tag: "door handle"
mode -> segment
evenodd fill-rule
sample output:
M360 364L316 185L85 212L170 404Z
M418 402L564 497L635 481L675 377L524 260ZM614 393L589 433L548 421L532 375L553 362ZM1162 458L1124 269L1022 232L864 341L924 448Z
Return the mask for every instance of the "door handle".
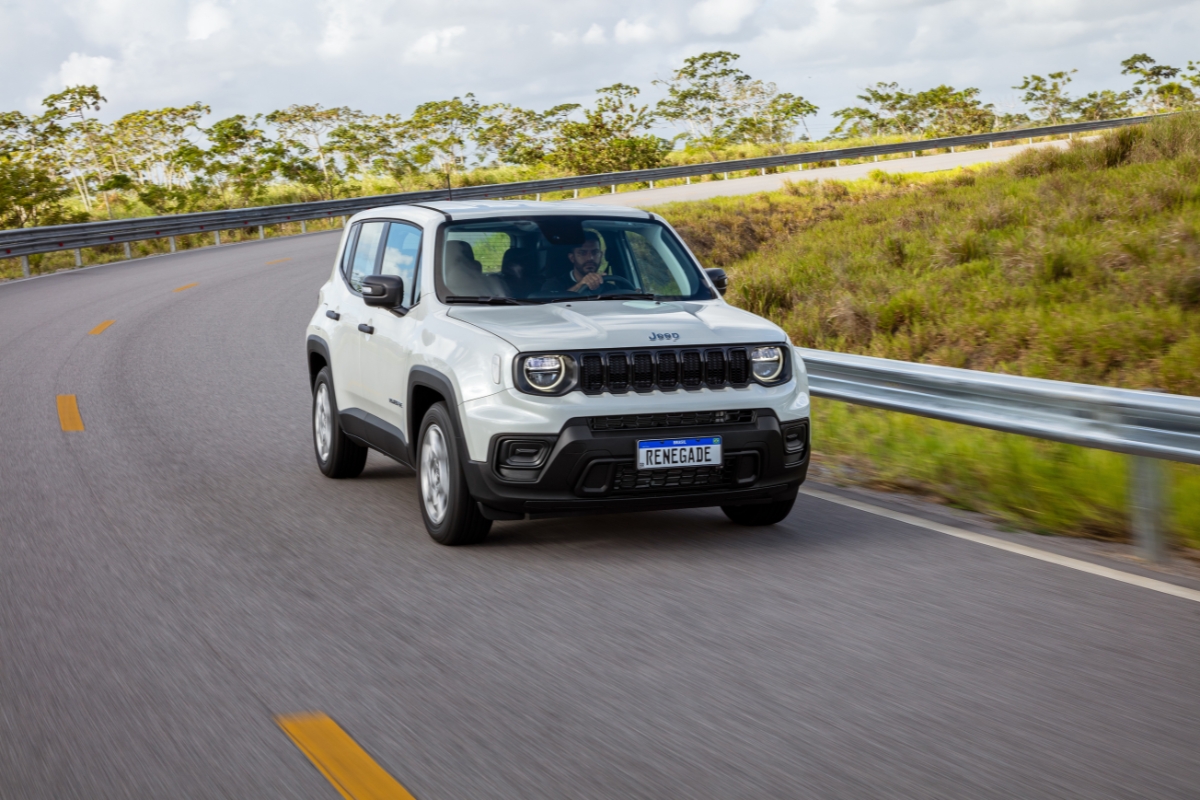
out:
M370 325L364 324L359 324L357 329L361 332L368 334L374 334L374 327Z
M335 321L340 320L340 315L337 311L331 310L326 310L326 317Z

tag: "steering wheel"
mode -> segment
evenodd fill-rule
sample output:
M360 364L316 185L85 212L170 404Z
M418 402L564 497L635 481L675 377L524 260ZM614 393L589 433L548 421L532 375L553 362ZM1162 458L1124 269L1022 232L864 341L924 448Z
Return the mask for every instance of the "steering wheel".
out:
M609 286L614 291L635 291L635 288L631 281L619 276L610 275L605 277L602 291L610 291Z

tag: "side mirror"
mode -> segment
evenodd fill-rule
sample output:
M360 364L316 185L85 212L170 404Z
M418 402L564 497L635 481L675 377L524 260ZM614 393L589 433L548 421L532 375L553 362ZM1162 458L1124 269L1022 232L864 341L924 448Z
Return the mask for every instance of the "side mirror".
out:
M389 308L395 308L399 306L403 297L403 281L399 276L391 275L370 275L363 278L361 291L366 305Z
M724 270L720 268L706 268L705 271L710 280L718 291L720 295L725 296L728 286L728 279Z

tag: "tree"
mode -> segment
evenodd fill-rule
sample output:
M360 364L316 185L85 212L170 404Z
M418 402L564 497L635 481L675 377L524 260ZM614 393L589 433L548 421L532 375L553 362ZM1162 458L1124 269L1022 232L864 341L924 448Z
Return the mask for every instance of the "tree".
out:
M1116 92L1108 89L1099 91L1093 91L1083 97L1073 101L1073 111L1081 121L1095 121L1120 118L1130 115L1131 111L1130 104L1134 97L1133 93L1129 91Z
M548 159L553 163L575 174L591 174L658 167L671 147L670 142L648 133L657 118L647 105L636 105L634 100L640 92L637 88L620 83L597 90L599 98L593 108L585 109L583 121L568 120L559 126L554 142L554 150Z
M532 166L542 162L550 152L560 127L567 120L568 115L580 108L579 104L560 104L542 113L506 104L498 104L488 107L483 113L473 134L473 139L481 162L490 154L502 163Z
M653 83L667 87L667 96L657 104L657 114L660 118L685 125L688 131L683 135L689 145L713 148L738 142L782 143L790 140L797 124L817 111L817 107L802 97L779 92L775 84L755 79L733 65L741 56L727 51L714 51L687 58L668 80L658 80Z
M260 198L283 158L283 148L268 138L264 130L259 126L263 116L236 115L216 122L204 131L210 147L204 151L200 167L208 181L220 192L231 191L242 205L249 205Z
M1036 75L1025 76L1022 83L1012 88L1025 92L1022 98L1023 102L1030 106L1030 110L1039 117L1039 121L1052 125L1065 123L1076 110L1076 102L1071 99L1065 89L1072 80L1071 76L1078 71L1073 69L1068 71L1049 72L1047 77Z
M879 82L857 97L868 105L839 109L832 114L841 121L832 132L832 136L897 135L909 136L919 134L933 137L965 135L993 130L996 124L996 117L992 104L982 104L978 97L980 89L972 87L960 90L944 85L918 92L900 89L898 84Z
M473 94L469 93L461 98L457 96L449 100L425 102L416 108L407 123L408 132L415 144L412 150L415 163L423 167L431 164L449 174L465 164L472 135L486 109L477 102Z
M32 227L82 221L87 217L81 213L71 213L63 203L71 193L71 189L59 176L33 163L26 163L6 155L0 155L0 228Z
M285 177L320 188L324 198L331 199L336 195L336 187L342 178L326 137L331 131L360 117L362 113L343 107L326 109L318 105L296 105L272 112L264 117L265 121L276 128L279 143L285 148L286 155L280 159L279 170Z
M364 176L368 174L389 176L397 180L420 169L414 153L410 126L399 115L388 115L356 118L329 133L329 146L342 158L346 174Z
M54 155L66 168L86 210L91 211L92 199L88 184L105 180L109 174L101 154L103 127L95 117L89 117L88 113L96 114L107 100L101 95L96 85L69 87L60 92L49 95L42 102L44 113L36 119L36 124L40 131L36 148ZM105 193L103 197L109 218L113 216L108 197Z
M1175 79L1182 73L1182 69L1158 63L1147 54L1136 54L1121 62L1122 74L1138 76L1132 91L1135 97L1140 98L1143 109L1149 113L1163 113L1177 110L1196 103L1196 96L1192 89ZM1189 77L1184 79L1193 82Z

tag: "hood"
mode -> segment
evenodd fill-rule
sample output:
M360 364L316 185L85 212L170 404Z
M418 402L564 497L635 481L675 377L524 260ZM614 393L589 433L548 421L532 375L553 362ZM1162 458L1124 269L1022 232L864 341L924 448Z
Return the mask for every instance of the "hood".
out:
M777 326L755 315L723 303L689 302L615 301L587 301L521 306L452 306L448 312L449 316L485 330L505 340L521 351L545 350L624 349L671 346L684 347L782 342L787 340L785 333Z

